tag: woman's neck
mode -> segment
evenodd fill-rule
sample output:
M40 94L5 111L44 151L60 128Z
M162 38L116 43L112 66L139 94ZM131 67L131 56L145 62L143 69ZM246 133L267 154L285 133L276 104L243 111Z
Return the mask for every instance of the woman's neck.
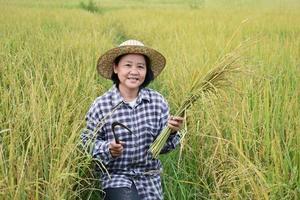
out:
M119 89L121 95L124 99L126 101L131 101L133 100L138 96L139 88L135 89L131 89L123 87L121 86L123 85L119 85L118 89Z

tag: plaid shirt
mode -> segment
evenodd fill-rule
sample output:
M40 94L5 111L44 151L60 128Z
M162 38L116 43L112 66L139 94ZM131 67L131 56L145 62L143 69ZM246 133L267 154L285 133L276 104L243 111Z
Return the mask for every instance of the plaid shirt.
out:
M81 137L84 144L91 142L91 150L92 156L100 160L109 172L109 176L106 172L101 175L103 189L108 188L131 187L132 181L135 185L141 198L145 200L154 200L163 199L160 172L162 172L162 167L161 163L158 159L154 159L149 152L149 147L167 124L169 116L169 110L168 105L164 98L156 91L146 88L140 90L135 106L132 107L124 101L115 84L111 89L101 96L96 99L89 110L86 116L87 127L86 131L82 132ZM116 158L112 157L109 150L109 143L114 140L111 126L113 122L120 122L129 128L133 133L129 133L125 128L116 127L115 132L121 141L125 142L122 155ZM161 153L166 153L176 147L180 140L179 134L171 134Z

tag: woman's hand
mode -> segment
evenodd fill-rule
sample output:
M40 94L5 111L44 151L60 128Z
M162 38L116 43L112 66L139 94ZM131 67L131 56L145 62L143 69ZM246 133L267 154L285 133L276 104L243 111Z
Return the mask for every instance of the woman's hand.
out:
M172 128L172 132L170 133L175 133L181 129L184 119L184 118L177 116L170 116L169 120L168 121L168 126L171 130Z
M114 157L119 157L123 152L123 148L124 150L123 146L125 143L121 141L120 142L118 145L115 141L112 141L109 145L109 150L112 156L112 157L116 158Z

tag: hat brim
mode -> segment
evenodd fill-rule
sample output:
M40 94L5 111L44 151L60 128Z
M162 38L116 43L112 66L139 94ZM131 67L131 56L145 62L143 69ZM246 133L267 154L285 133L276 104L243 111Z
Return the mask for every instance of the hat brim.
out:
M113 65L116 58L121 55L128 54L140 54L144 55L148 57L150 61L150 67L153 72L154 78L158 76L165 66L166 62L165 58L162 54L155 50L151 48L143 46L135 46L132 45L128 46L123 46L114 48L109 50L105 53L98 59L97 66L98 73L105 78L110 79L112 75L113 71Z

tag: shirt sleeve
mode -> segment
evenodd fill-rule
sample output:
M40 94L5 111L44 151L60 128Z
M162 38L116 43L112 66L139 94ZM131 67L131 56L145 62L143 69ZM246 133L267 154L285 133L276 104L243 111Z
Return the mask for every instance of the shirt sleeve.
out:
M106 165L113 159L109 150L109 142L104 140L104 132L102 128L103 125L100 109L97 108L97 106L93 105L88 112L86 116L86 128L82 131L81 136L81 140L86 151L88 153L94 157L95 158L100 159L103 164Z
M167 153L172 150L176 148L176 147L180 142L180 136L178 132L174 133L176 134L171 134L167 140L166 143L162 149L160 153L161 154ZM163 99L162 108L162 112L160 120L160 126L161 128L160 133L167 125L170 114L169 113L169 108L168 103L164 100Z
M176 146L180 144L180 135L178 131L176 134L171 134L168 139L166 143L160 153L163 154L167 153L172 150L176 148Z

